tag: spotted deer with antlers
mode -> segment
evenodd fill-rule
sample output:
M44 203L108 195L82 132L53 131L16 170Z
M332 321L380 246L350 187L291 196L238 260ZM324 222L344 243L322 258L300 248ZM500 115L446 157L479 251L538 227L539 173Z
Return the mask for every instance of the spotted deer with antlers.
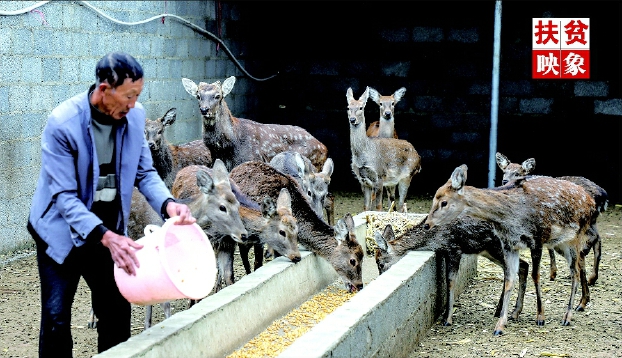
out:
M232 91L236 78L232 76L222 82L218 81L211 83L200 82L198 85L190 79L182 78L183 85L187 92L198 100L199 107L203 120L203 140L214 158L218 158L224 161L228 170L232 170L236 166L247 161L254 161L269 162L276 154L288 150L296 151L310 159L317 170L321 171L328 154L326 146L304 129L298 126L273 124L265 124L242 118L235 117L230 110L224 98Z

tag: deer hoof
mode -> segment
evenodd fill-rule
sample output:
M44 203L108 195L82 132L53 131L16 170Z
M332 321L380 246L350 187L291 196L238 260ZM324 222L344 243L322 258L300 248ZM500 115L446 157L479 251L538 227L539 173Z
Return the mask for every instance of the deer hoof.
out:
M563 321L562 322L562 326L570 326L570 321L565 320Z
M545 325L545 321L543 320L536 320L536 325L539 326L543 326Z
M445 321L443 324L443 326L450 326L453 324L450 322Z
M501 330L495 330L493 334L495 336L499 336L503 334L503 331Z
M591 286L595 285L596 282L598 277L596 276L591 276L588 280L588 285Z
M578 305L575 309L575 311L581 312L585 311L585 306L582 304Z
M89 330L90 329L95 329L97 326L97 322L88 322L87 326Z

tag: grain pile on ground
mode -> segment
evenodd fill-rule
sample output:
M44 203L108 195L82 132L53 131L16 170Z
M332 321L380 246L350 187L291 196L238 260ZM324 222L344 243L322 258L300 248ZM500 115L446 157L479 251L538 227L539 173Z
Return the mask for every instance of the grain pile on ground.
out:
M328 286L282 318L275 321L261 333L247 343L241 348L228 356L228 358L253 358L276 357L297 339L303 335L320 322L328 315L351 298L354 294L342 288L343 284L340 281Z
M426 216L426 214L416 214L392 212L369 212L366 216L367 224L366 234L365 241L366 239L367 254L373 256L376 248L376 243L374 237L374 232L378 231L382 233L387 224L391 224L396 237L402 236L406 231L422 222Z

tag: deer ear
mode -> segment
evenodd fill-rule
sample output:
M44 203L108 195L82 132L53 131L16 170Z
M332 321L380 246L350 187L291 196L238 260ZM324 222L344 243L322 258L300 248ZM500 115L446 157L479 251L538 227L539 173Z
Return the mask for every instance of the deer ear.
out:
M462 188L463 188L466 181L467 175L467 166L463 164L459 167L456 168L453 172L451 176L451 184L452 188L458 192L460 195L462 192Z
M391 224L387 224L385 227L383 234L383 236L387 241L388 242L393 241L395 238L394 232Z
M347 230L350 231L354 231L355 227L355 226L352 215L349 213L347 213L344 218L344 221L346 225Z
M535 169L535 159L533 158L531 158L526 160L522 163L522 167L525 172L525 174L527 174L531 172Z
M365 105L369 97L369 87L366 87L365 91L363 93L359 99L359 101L363 102L363 105Z
M277 211L275 202L274 201L271 197L267 196L266 196L263 201L261 205L261 210L263 217L268 218L270 218L275 215Z
M369 98L370 98L375 102L378 104L380 104L380 95L378 91L373 88L369 87Z
M387 242L380 232L379 231L375 231L374 236L374 238L379 249L384 252L388 252L388 246Z
M214 163L213 168L213 175L214 185L225 184L230 188L231 187L229 181L228 172L224 163L219 157Z
M322 173L323 174L328 177L332 176L332 175L334 168L334 163L332 159L331 158L327 158L323 166Z
M291 213L291 197L289 192L286 188L282 188L277 199L277 204L276 204L278 209L284 209Z
M296 164L297 171L300 178L304 178L307 176L305 163L303 158L301 154L297 152L294 152L294 160Z
M198 188L204 193L206 194L210 194L214 189L214 183L213 179L208 172L207 172L203 170L199 170L196 172L197 184Z
M348 237L348 231L344 219L339 219L335 225L334 228L335 234L335 238L340 246L343 243L344 239Z
M198 90L198 86L191 80L186 78L182 78L182 83L185 89L191 96L196 97Z
M231 91L234 86L236 80L235 76L230 76L229 78L225 79L223 83L221 89L222 87L223 98L227 96Z
M163 126L167 126L171 125L175 122L176 118L176 108L170 108L165 114L162 119L162 124Z
M498 165L501 170L505 170L505 169L510 163L509 159L504 155L498 152L496 154L496 160Z
M346 93L347 101L349 102L353 100L354 100L353 95L353 93L352 88L348 88Z
M406 89L407 88L403 87L399 89L393 94L393 96L396 102L399 102L403 97L406 91Z

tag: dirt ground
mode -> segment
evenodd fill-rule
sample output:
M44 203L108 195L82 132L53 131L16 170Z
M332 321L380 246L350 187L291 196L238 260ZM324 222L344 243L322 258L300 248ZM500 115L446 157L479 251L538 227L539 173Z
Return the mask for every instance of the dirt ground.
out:
M559 272L556 281L548 281L549 258L545 254L541 270L546 322L544 326L535 326L535 299L533 283L529 278L524 309L518 321L509 323L504 335L497 337L492 335L496 321L493 314L503 283L501 270L484 258L478 258L478 274L457 300L453 326L444 327L437 322L414 349L412 357L622 357L622 224L622 206L611 204L608 209L598 220L598 227L603 243L599 281L590 289L591 299L586 312L575 312L571 326L560 326L561 318L569 298L570 283L567 266L563 258L557 257ZM25 250L0 257L0 357L37 357L37 352L40 307L38 276L34 251ZM82 280L75 299L72 320L75 357L89 357L96 354L96 330L86 327L91 302L88 288ZM342 217L348 212L354 215L362 211L362 196L357 193L336 193L336 218ZM407 203L410 212L428 213L432 198L410 198ZM144 307L133 306L132 333L137 334L143 331ZM177 300L172 304L173 314L187 308L186 300ZM162 308L154 306L154 325L163 320ZM236 280L245 274L238 261L236 265ZM593 256L590 252L587 262L588 275L592 271Z

